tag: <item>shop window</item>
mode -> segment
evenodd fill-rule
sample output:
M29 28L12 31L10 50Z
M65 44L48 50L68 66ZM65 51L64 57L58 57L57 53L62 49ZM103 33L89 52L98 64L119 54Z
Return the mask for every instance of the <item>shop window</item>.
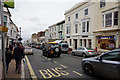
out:
M70 47L71 45L71 38L70 40Z
M88 41L88 47L91 48L92 43L90 38Z
M118 11L117 11L115 12L114 13L114 25L118 25Z
M84 47L86 47L86 39L84 39Z
M80 39L80 46L82 46L82 39Z

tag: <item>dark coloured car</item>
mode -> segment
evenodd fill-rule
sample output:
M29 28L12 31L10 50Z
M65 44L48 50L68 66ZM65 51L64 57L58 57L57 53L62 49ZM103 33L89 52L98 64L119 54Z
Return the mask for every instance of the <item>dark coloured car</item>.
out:
M96 75L94 74L101 76L99 77L114 79L112 80L120 79L120 47L119 49L115 49L108 52L104 53L97 57L87 58L83 59L82 62L82 67L85 73L91 76Z
M51 57L54 56L60 57L61 53L59 52L61 52L59 46L53 42L49 42L47 45L46 43L43 49L43 56Z

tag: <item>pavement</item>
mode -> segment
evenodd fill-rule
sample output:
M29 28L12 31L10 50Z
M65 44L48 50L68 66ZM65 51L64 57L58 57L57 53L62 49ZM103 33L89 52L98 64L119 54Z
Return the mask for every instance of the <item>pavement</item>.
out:
M25 79L24 68L24 64L22 60L21 69L21 73L19 75L16 70L15 72L16 65L15 60L12 60L9 65L8 72L6 75L7 80L12 79L23 79L21 80Z

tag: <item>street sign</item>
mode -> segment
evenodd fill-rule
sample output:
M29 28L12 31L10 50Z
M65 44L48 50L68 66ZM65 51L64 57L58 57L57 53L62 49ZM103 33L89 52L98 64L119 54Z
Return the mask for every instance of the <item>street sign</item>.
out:
M8 30L8 28L3 26L0 26L0 31L3 32L7 32Z

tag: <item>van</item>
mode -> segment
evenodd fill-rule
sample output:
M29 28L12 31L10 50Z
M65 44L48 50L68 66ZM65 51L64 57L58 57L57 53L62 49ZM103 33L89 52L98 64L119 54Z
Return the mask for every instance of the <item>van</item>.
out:
M69 49L68 43L60 43L58 44L61 50L61 52L68 53L68 49Z

